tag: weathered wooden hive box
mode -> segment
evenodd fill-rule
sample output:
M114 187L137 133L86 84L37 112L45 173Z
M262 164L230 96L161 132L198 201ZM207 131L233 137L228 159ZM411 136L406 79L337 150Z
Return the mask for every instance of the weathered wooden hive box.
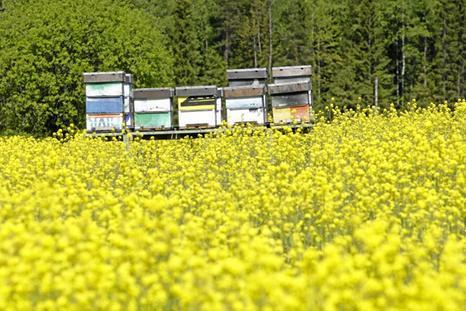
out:
M84 80L86 91L86 126L88 131L101 131L120 130L125 126L132 127L132 76L123 72L97 72L95 73L84 73Z
M148 88L146 89L134 89L134 115L135 129L158 129L173 128L173 118L172 99L175 91L171 88Z
M305 65L301 66L295 66L277 67L273 67L272 70L273 83L275 84L291 82L299 82L304 81L311 82L312 71L312 67L309 65Z
M262 125L266 123L266 111L265 90L264 86L237 86L235 87L229 87L223 88L223 95L225 99L227 121L228 125L234 125L240 123L252 123Z
M308 65L298 66L273 67L272 72L273 84L269 85L268 90L271 97L273 118L274 123L310 122L310 118L312 105L311 86L312 67Z
M218 95L218 90L216 86L194 86L190 87L177 87L175 90L175 94L177 98L178 110L178 124L180 128L204 128L215 127L221 124L221 112L222 108L221 104L221 100Z
M267 72L266 68L248 68L244 69L231 69L227 70L227 77L229 82L229 86L231 87L252 85L257 86L262 86L266 84L267 78Z
M301 123L306 122L310 122L311 105L310 90L310 83L303 81L301 82L291 82L276 84L272 84L268 86L269 93L271 98L273 118L273 122L277 124L284 123L290 123L297 122Z

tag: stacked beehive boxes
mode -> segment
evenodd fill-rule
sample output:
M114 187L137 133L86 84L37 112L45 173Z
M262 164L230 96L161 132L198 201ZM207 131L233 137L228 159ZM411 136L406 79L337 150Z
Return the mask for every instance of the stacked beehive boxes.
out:
M252 123L260 125L265 124L267 111L266 107L265 86L268 71L264 68L251 68L247 69L236 69L228 70L227 74L230 86L223 89L226 108L227 124L232 125L239 123Z
M134 89L134 111L135 129L165 129L173 127L173 118L172 99L175 91L171 88L151 88L147 89Z
M234 69L227 71L229 86L224 88L218 88L214 86L200 86L169 88L160 88L138 89L134 91L135 100L133 101L132 76L121 71L117 72L84 73L84 78L86 86L86 108L87 130L92 131L103 131L120 130L125 127L132 129L144 130L202 128L213 128L219 126L224 119L230 125L241 123L253 123L259 125L267 124L268 111L273 110L273 122L277 124L285 124L297 122L309 122L311 118L311 66L294 66L292 67L274 67L272 71L274 84L266 85L268 72L265 68ZM225 106L221 101L225 99ZM173 100L176 96L176 105Z
M84 73L84 79L86 90L86 126L88 131L99 131L120 130L125 127L132 127L133 123L132 98L132 76L123 72L99 72L95 73Z
M178 106L178 122L179 128L206 128L215 127L221 124L221 101L218 96L219 92L216 86L194 86L192 87L177 87L175 90Z
M290 67L274 67L272 71L274 84L268 85L268 90L271 97L273 117L274 124L275 123L310 122L311 106L311 74L312 76L311 66L294 66Z

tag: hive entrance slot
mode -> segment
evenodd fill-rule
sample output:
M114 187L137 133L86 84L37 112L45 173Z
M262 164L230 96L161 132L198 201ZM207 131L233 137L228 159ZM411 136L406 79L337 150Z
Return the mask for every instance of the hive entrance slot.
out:
M204 128L208 127L208 123L198 123L196 124L187 124L186 127L189 128Z

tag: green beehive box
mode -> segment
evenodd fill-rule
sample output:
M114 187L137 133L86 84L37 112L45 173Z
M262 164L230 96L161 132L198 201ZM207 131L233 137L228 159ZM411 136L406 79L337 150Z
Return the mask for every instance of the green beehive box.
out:
M171 116L171 112L157 112L155 113L135 113L135 127L138 129L164 128L170 128L172 125Z

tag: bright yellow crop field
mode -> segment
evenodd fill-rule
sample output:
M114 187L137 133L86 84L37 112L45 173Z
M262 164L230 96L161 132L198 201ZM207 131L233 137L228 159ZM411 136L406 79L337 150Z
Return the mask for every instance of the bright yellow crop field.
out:
M466 303L466 176L466 102L461 102L453 114L443 107L399 113L362 113L340 116L332 123L319 122L310 134L246 129L230 131L216 137L170 141L132 141L128 151L122 142L108 142L80 137L63 142L51 138L39 140L18 137L0 138L0 309L75 310L360 310L463 310Z

